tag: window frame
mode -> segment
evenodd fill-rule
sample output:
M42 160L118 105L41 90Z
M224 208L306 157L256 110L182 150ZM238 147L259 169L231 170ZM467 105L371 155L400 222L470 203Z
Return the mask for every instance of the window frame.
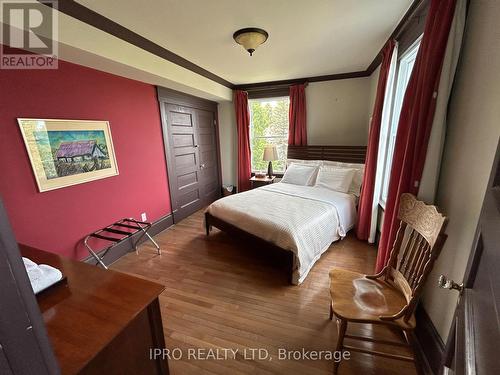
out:
M289 103L290 98L288 94L283 96L280 92L281 95L273 96L269 96L259 97L261 96L253 97L248 99L249 114L250 120L249 127L250 125L249 133L250 153L251 172L253 176L257 171L262 171L259 169L255 169L253 165L253 139L254 139L252 130L253 124L253 114L251 108L251 102L265 102L283 100L287 99ZM282 136L281 135L263 136L256 137L256 138L265 139L275 138L279 139L284 138L287 144L288 143L288 139L289 125L287 128L286 134ZM284 171L275 170L274 174L278 176L283 175ZM286 154L284 160L286 165ZM274 169L274 163L273 166Z
M390 181L390 175L395 147L400 115L404 98L418 52L423 34L418 37L406 51L399 56L397 66L391 104L390 119L386 128L380 132L386 137L385 142L385 150L383 166L382 183L379 200L379 205L385 209Z

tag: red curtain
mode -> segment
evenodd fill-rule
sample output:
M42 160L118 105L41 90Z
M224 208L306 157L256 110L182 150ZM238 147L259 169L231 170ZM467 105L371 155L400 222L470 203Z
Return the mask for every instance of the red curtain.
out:
M306 105L305 88L307 84L290 85L289 94L290 98L289 113L289 126L288 145L307 145L307 137L306 114Z
M423 36L409 83L404 98L400 116L392 165L391 174L384 218L376 265L376 272L381 271L388 261L392 245L395 239L397 228L397 215L399 204L399 199L402 193L407 192L417 195L420 181L423 171L434 114L442 64L446 49L449 33L455 10L456 0L432 0L427 18Z
M364 174L358 209L358 221L356 230L357 238L361 240L367 240L370 234L370 230L372 213L372 208L377 162L382 114L384 103L385 94L395 42L394 40L389 40L382 50L382 62L379 75L376 97L370 126L367 151Z
M249 135L250 129L250 119L248 103L248 96L247 92L239 90L234 90L234 101L237 125L238 141L238 191L245 191L250 189L251 167L251 160L250 139Z

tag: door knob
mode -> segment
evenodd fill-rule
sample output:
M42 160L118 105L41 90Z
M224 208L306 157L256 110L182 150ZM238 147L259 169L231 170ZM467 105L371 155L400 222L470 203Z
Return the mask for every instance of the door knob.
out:
M200 167L200 169L204 169L205 168L205 164L201 164Z
M462 292L464 288L464 283L458 284L453 280L449 279L444 275L440 275L438 281L438 285L440 288L452 290L453 288L461 293Z

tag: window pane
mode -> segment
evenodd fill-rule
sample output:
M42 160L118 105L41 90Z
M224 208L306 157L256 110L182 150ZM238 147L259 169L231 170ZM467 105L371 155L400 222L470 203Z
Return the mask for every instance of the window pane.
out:
M285 168L287 150L289 101L288 97L274 98L252 100L249 101L250 113L250 139L251 151L252 171L267 170L268 162L262 161L264 149L266 145L276 145L278 153L279 160L273 162L273 170L277 172L283 172Z
M420 43L416 43L416 45L406 52L399 62L396 90L394 96L394 102L392 110L390 129L388 136L386 157L384 167L383 181L381 197L381 203L385 205L388 193L388 189L390 181L390 174L395 145L400 114L404 97L408 83L410 79L413 68Z

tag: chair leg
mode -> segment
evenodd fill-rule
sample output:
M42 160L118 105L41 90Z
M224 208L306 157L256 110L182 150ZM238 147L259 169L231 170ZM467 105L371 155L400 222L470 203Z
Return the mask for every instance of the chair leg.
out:
M341 352L343 347L343 342L347 327L347 320L342 319L338 319L337 321L338 327L338 336L336 348L336 352ZM334 365L333 372L334 375L337 374L339 365L340 365L340 361L334 361Z
M210 217L211 217L209 213L207 212L205 212L205 223L206 235L209 236L212 226L210 222Z
M330 302L330 306L329 319L332 320L333 320L333 313L332 302Z
M406 340L410 346L414 359L415 368L418 375L424 375L424 373L422 367L422 359L420 355L414 335L414 332L411 330L404 330L403 332L406 339Z

